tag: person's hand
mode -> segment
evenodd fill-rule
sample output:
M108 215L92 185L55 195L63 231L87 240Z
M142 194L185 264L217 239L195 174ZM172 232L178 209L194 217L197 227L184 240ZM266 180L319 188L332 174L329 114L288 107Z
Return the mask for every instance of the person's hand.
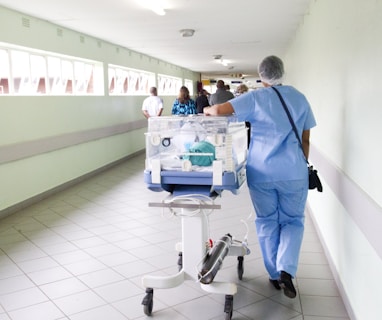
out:
M211 106L207 106L209 107L204 107L203 111L204 115L211 115L210 111L211 113Z

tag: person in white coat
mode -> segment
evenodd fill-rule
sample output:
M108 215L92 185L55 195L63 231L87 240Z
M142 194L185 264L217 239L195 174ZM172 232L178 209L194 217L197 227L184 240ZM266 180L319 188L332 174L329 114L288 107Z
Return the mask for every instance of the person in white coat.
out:
M144 115L147 119L150 117L157 116L161 116L161 115L163 111L163 100L159 97L157 95L157 88L155 87L151 87L150 90L150 96L145 99L142 106L142 111Z

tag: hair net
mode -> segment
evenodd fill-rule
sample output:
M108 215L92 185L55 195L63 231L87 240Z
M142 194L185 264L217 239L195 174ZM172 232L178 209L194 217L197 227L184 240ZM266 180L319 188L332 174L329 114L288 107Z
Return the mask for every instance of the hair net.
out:
M281 84L284 73L284 68L283 63L281 59L275 56L268 56L261 61L258 67L258 71L260 78L263 82L267 83L270 85L274 85Z

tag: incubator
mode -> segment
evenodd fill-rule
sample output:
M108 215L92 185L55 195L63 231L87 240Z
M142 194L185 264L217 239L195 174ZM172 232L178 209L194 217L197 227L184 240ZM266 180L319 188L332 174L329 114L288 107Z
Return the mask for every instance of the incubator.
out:
M245 164L247 153L247 134L245 124L237 121L236 116L208 116L198 115L196 116L183 116L153 117L148 120L148 131L146 135L146 150L145 181L150 189L154 191L162 191L177 192L182 189L181 185L197 186L198 190L204 189L206 193L220 192L225 189L236 193L245 179Z
M182 240L175 247L179 254L178 266L180 271L176 274L165 276L145 275L142 279L142 284L146 289L146 294L142 302L145 315L152 316L154 288L163 289L179 286L186 280L191 280L199 282L202 289L210 293L225 294L224 312L226 320L231 320L233 311L233 297L237 291L236 283L215 281L214 279L226 256L236 256L238 261L237 271L239 279L242 280L244 256L250 253L247 244L247 236L241 241L236 240L228 233L218 240L214 246L209 247L205 244L210 243L209 228L209 215L216 209L220 209L220 205L215 204L214 200L226 189L236 194L245 180L245 166L247 154L247 130L243 122L238 122L236 116L212 116L195 115L187 116L151 117L148 121L148 131L145 135L146 143L146 160L144 174L144 180L149 189L153 191L166 191L170 192L162 202L149 202L149 206L168 209L172 215L181 218Z

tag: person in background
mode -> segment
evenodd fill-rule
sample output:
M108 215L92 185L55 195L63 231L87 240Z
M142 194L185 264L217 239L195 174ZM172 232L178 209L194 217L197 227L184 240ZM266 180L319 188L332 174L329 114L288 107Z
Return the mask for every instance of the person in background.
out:
M316 124L312 110L305 96L292 86L282 84L284 69L282 60L275 56L269 56L262 60L258 67L259 74L264 87L247 93L233 99L228 102L204 108L204 114L209 115L231 114L235 113L239 121L249 121L251 125L251 142L248 153L246 169L249 192L256 214L256 228L265 266L268 272L270 283L278 290L282 289L287 297L292 298L296 297L296 290L292 280L296 274L304 229L304 213L308 190L308 170L306 161L309 155L310 131ZM273 88L277 89L285 100L302 142L302 148L297 140L287 115L278 96Z
M198 97L197 97L195 102L197 111L198 114L203 112L204 107L208 106L210 105L208 99L207 94L208 94L206 90L204 89L203 89L198 93Z
M216 85L217 89L215 93L213 93L210 97L209 102L211 106L213 105L222 103L234 98L234 96L232 92L226 90L225 85L223 80L218 80Z
M249 90L248 86L242 83L242 84L239 85L236 89L235 96L238 96L249 91Z
M173 103L172 112L173 115L186 115L195 114L197 113L195 103L195 101L190 97L188 88L184 86L183 85L180 89L178 96Z
M161 116L161 115L163 111L163 100L159 97L157 95L157 88L155 87L151 87L150 90L150 96L146 98L143 102L142 109L142 111L144 115L147 119L150 117L157 116Z
M249 90L249 88L244 84L240 84L236 89L236 97L248 92ZM250 139L251 132L250 129L250 123L249 121L245 121L245 124L247 128L247 146L249 149Z

